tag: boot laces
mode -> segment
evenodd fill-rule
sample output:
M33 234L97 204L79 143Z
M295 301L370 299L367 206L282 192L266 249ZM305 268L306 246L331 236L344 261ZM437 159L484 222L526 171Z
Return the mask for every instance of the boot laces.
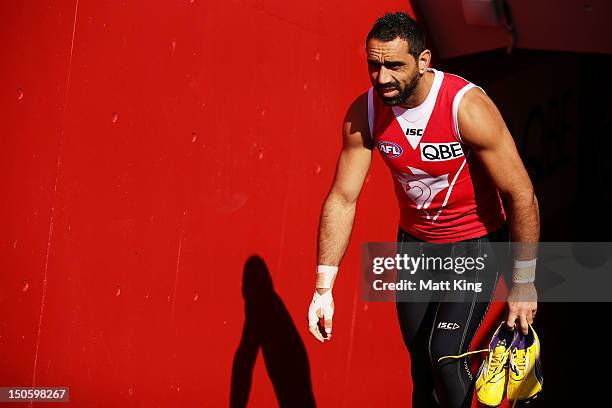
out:
M518 375L523 372L525 371L526 363L526 356L527 352L525 351L520 353L515 349L512 354L512 363L516 369L515 373Z

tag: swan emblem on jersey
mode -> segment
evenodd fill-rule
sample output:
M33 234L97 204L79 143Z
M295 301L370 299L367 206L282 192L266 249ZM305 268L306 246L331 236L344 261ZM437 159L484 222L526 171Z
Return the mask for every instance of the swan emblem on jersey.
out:
M413 200L417 205L417 209L427 209L437 194L449 186L448 179L448 174L435 177L422 170L408 166L412 174L402 173L396 173L396 178L402 186L407 196Z

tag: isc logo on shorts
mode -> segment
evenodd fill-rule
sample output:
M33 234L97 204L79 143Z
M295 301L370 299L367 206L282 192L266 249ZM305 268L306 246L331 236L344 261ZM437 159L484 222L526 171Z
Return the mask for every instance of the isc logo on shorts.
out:
M378 143L378 147L380 151L388 157L391 158L395 158L401 156L403 149L397 144L393 142L385 141Z
M450 143L420 143L421 151L421 159L424 161L442 161L451 160L460 157L464 155L460 143L456 142Z
M457 329L460 327L457 323L451 322L440 322L437 327L438 329L453 330Z

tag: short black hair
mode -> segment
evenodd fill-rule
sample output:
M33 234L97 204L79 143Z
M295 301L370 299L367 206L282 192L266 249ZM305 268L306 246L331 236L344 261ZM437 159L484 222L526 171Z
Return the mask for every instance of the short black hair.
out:
M399 38L405 40L408 44L409 52L416 60L425 48L425 37L423 31L417 22L407 14L403 12L396 12L394 13L386 13L375 22L366 39L366 44L372 38L387 42Z

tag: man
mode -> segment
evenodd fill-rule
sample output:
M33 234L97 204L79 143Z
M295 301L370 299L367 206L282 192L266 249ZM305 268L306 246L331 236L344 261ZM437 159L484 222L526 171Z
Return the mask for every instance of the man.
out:
M513 242L537 242L539 238L539 217L537 201L531 182L510 134L496 106L480 88L457 76L429 68L431 53L425 47L424 35L416 22L405 13L398 12L378 18L366 39L367 61L372 88L355 99L348 109L343 123L343 144L332 186L322 209L318 241L318 262L315 293L309 311L309 330L322 343L331 339L334 307L331 289L340 263L348 245L355 214L356 203L371 161L372 151L376 146L391 172L400 209L398 245L400 251L406 242L470 244L479 251L493 241L508 241L508 231ZM465 352L487 311L498 276L497 261L493 261L493 270L487 281L487 299L446 303L435 297L427 302L404 302L397 298L397 312L403 338L412 358L413 407L442 406L455 407L470 406L473 379L467 364L458 360L438 364L438 357ZM526 336L537 309L533 276L517 276L510 290L506 324L511 331L517 328ZM507 221L499 193L507 199L511 217ZM320 318L324 319L325 338L318 326ZM528 257L519 261L531 265Z

